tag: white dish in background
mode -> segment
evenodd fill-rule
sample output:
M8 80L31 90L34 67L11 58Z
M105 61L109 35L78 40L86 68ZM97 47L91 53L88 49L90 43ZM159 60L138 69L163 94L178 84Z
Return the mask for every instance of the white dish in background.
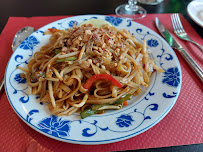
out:
M49 137L62 141L71 143L91 145L111 143L127 139L137 135L149 129L159 122L170 111L177 99L180 92L182 79L180 65L177 57L173 50L163 38L153 31L145 26L129 20L109 16L99 15L81 15L62 19L49 24L36 31L23 41L13 54L11 57L7 66L5 77L5 88L9 102L16 113L24 122L37 131ZM124 107L120 110L112 110L100 115L94 115L81 120L79 114L75 114L70 116L54 116L50 114L46 104L42 104L37 96L27 94L27 84L25 79L20 77L21 70L17 69L16 66L26 67L35 52L39 51L41 47L48 43L50 35L44 35L44 31L50 28L64 29L71 28L75 21L78 25L84 21L93 18L102 19L110 22L114 26L121 29L127 29L141 42L145 39L151 51L152 56L158 66L164 69L165 73L160 73L154 72L151 77L149 87L144 89L141 94L135 97Z
M190 16L192 20L202 27L203 27L203 0L197 0L190 2L187 7L187 12L189 16Z

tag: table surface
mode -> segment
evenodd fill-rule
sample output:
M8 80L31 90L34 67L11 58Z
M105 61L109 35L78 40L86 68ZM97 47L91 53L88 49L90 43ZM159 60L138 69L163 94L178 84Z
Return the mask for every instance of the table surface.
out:
M59 1L53 0L42 0L44 1L29 0L29 2L26 0L17 1L15 0L6 0L0 2L1 6L0 13L0 33L1 33L7 21L10 16L21 17L44 16L72 15L93 14L115 14L115 8L119 5L127 2L127 0L84 0L57 0ZM203 32L202 28L198 25L188 16L187 11L187 5L193 0L164 0L163 2L157 5L151 5L138 4L145 8L148 13L181 13L203 39ZM202 144L195 145L176 147L170 147L163 150L168 152L171 151L196 151L198 152L202 150ZM159 151L163 151L158 148L154 148L156 149L139 150L144 152Z

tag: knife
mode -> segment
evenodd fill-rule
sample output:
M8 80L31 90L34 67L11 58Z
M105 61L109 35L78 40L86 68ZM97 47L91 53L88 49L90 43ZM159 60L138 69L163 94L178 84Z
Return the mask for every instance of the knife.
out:
M198 65L186 51L174 38L168 31L164 26L159 20L156 16L155 21L155 23L157 28L161 34L172 48L176 50L178 50L178 51L186 61L194 72L195 72L203 84L203 72L202 70Z

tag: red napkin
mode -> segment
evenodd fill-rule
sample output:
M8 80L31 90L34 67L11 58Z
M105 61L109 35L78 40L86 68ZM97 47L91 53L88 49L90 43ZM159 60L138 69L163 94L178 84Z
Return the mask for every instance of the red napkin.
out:
M15 114L8 101L5 93L1 96L0 101L1 104L0 109L0 143L1 151L25 151L27 147L32 150L37 148L39 152L57 151L55 152L68 151L87 151L91 152L98 151L118 151L136 149L182 145L203 143L203 123L202 119L203 107L203 86L180 55L176 53L180 62L183 78L181 91L178 100L172 109L166 117L156 125L147 131L139 135L129 139L115 143L110 144L89 146L66 143L49 138L39 133L28 126ZM70 16L54 16L50 17L33 17L29 18L21 17L10 17L0 37L0 59L1 63L0 70L0 78L3 77L7 62L12 53L11 45L15 33L21 28L27 26L32 26L36 28L39 28L49 23ZM159 33L155 27L154 22L155 17L158 17L161 22L165 25L168 30L172 33L173 31L170 19L170 14L148 14L145 18L135 21L146 26ZM203 54L197 47L190 43L181 40L177 38L177 39L184 47L199 65L203 68ZM203 40L195 31L181 14L181 20L186 32L190 35L192 39L202 45L203 45Z

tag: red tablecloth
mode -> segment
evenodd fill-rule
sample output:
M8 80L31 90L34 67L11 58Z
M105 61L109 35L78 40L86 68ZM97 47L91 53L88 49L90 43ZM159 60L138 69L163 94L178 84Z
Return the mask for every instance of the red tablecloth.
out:
M147 131L135 137L119 142L110 144L89 146L66 143L49 138L39 133L28 126L15 114L8 101L5 92L0 99L0 127L1 125L0 134L0 147L1 151L9 152L12 151L24 151L26 146L33 142L37 144L38 151L60 151L58 152L65 151L116 151L157 147L203 143L203 86L180 55L176 53L180 62L182 71L182 88L178 99L175 105L166 117L156 125ZM17 31L23 27L28 26L32 26L36 28L39 28L49 23L69 16L52 16L50 17L33 17L29 18L21 17L10 17L0 37L0 59L1 63L0 70L0 78L2 78L8 61L12 53L11 44L14 36ZM155 27L154 20L157 16L160 20L172 34L173 31L170 18L170 14L149 14L144 18L136 21L150 28L158 33L157 29ZM203 54L197 47L190 43L178 39L178 40L201 67L203 68ZM199 36L181 14L182 23L185 29L194 41L198 42L203 46L203 39Z

